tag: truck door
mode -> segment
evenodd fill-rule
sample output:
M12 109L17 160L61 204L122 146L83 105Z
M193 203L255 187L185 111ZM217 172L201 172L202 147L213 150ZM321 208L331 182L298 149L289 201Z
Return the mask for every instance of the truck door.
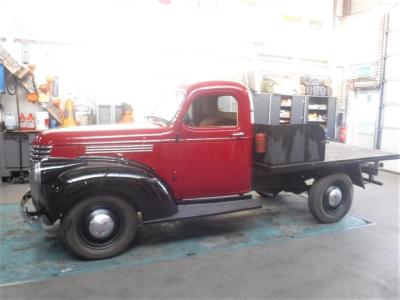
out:
M174 183L174 189L177 198L188 198L230 195L249 192L251 183L252 137L249 128L250 123L248 98L240 93L236 93L224 91L199 92L189 98L182 112L183 120L178 133L176 164L176 177Z

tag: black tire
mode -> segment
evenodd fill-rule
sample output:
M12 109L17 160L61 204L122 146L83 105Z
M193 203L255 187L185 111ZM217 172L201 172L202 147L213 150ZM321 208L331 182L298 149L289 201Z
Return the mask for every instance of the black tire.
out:
M351 207L353 198L353 185L349 176L342 173L327 176L316 180L311 187L308 199L308 206L311 214L321 223L333 223L339 221L347 214ZM330 202L329 194L338 191L335 189L339 189L341 193L341 201L337 198L332 200L333 204Z
M131 244L135 236L138 222L137 213L133 205L124 200L114 196L108 195L95 196L84 199L75 204L66 212L61 221L61 236L65 245L78 257L86 259L101 259L111 257L121 253ZM90 227L91 221L96 214L107 215L112 221L112 225L108 237L95 237L91 234Z

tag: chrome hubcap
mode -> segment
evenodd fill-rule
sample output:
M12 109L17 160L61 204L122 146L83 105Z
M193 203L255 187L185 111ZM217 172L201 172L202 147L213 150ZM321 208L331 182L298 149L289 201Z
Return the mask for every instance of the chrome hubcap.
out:
M336 186L332 186L334 187L331 187L329 192L328 195L328 202L330 206L335 207L336 207L341 203L342 199L342 193L340 188Z
M97 209L99 210L95 210L92 214L91 213L92 217L89 222L89 232L94 238L99 239L104 239L109 237L113 231L115 226L114 220L113 220L109 214L107 214L107 210L101 209Z

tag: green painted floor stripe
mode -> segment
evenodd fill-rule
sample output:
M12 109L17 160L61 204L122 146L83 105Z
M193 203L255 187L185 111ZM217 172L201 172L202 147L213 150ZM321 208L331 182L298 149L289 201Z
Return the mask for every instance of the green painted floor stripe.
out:
M82 261L75 258L65 249L59 238L29 228L21 219L17 205L0 205L0 286L36 281L62 276L102 270L118 267L137 266L174 260L193 255L204 255L266 244L271 242L353 229L372 224L368 221L353 215L347 215L341 222L333 224L319 224L310 216L304 199L293 195L277 196L270 201L265 201L263 209L220 216L164 224L150 225L142 227L133 245L123 254L114 258L98 261Z

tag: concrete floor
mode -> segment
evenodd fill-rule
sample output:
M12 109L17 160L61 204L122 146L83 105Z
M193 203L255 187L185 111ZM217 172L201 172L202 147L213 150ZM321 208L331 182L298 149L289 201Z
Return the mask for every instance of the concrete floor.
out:
M351 212L376 223L376 225L357 230L341 232L267 244L262 246L203 256L189 256L179 260L132 268L120 268L103 272L89 273L39 282L0 288L0 299L65 299L164 298L201 298L214 299L218 298L325 299L395 299L399 299L399 190L400 176L382 172L378 179L384 182L384 186L368 185L366 190L355 188L355 199ZM17 202L22 193L27 189L26 185L16 185L2 184L0 188L0 203L10 203Z

